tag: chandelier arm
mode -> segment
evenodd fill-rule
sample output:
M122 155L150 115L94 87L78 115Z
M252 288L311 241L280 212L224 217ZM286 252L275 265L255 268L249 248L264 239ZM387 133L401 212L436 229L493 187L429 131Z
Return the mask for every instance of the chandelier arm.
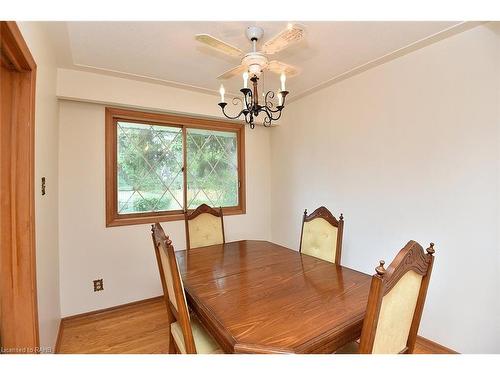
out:
M249 124L251 129L254 129L255 125L252 112L250 112L252 111L248 112L248 119L246 118L246 114L245 117L245 121Z
M247 110L251 112L251 108L253 107L253 95L251 90L248 90L246 95L244 95L245 101L245 107L246 105ZM247 101L247 96L248 94L248 99Z
M278 116L273 120L276 121L280 119L282 114L282 111L280 111Z
M271 126L272 122L280 119L282 114L281 109L276 117L273 116L273 112L270 112L270 109L266 107L262 108L265 112L267 116L267 117L264 118L264 126L268 127Z
M270 127L273 120L272 114L269 112L267 107L262 107L262 111L265 112L266 115L263 120L263 125L266 127Z
M225 108L227 104L228 103L222 102L223 103L219 103L220 108L221 106L222 112L226 118L231 119L236 119L240 117L243 112L244 114L244 110L240 110L240 112L235 116L230 116L226 113ZM233 102L234 104L234 100L233 98Z
M275 109L271 109L275 106L274 105L271 101L268 101L268 95L271 99L275 97L275 93L271 91L270 91L266 94L265 99L265 104L269 111L274 113L281 112L285 105L284 106L285 102L286 95L289 93L286 91L282 91L279 93L282 97L282 101L281 105L277 105Z
M244 119L247 124L249 124L249 122L248 118L249 112L247 111L243 111L243 113Z
M268 91L265 96L264 102L265 106L269 108L269 110L272 106L273 108L273 104L271 100L268 99L274 99L275 93L272 91Z
M282 100L281 107L284 107L285 106L286 96L287 96L289 92L287 91L280 91L280 96L281 94Z
M266 113L268 117L270 117L271 120L274 121L278 120L281 116L282 112L282 108L280 105L280 109L274 110L273 110L266 106L267 107L263 107L263 109ZM273 114L277 113L278 115L275 117L274 118Z
M272 123L272 121L269 117L265 117L263 121L263 125L266 127L270 127Z
M275 107L278 108L274 110L268 106L265 106L266 110L270 112L271 113L281 113L281 112L283 108L283 106L279 106Z

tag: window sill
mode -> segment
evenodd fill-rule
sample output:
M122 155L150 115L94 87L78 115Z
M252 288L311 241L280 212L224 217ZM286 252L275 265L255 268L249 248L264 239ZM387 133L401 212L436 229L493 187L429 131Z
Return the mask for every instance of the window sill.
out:
M158 222L181 221L185 220L184 213L173 213L169 214L147 215L142 214L136 215L118 215L109 219L106 223L106 227L113 227L134 225L147 224L152 224ZM223 216L239 215L246 214L246 209L242 208L223 208Z

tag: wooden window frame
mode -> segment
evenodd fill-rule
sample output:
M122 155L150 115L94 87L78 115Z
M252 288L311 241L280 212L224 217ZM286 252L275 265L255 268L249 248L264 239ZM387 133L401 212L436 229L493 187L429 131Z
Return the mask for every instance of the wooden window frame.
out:
M201 129L219 131L233 132L237 134L238 160L238 179L239 183L238 200L238 206L222 208L224 215L246 214L245 153L245 131L244 124L240 123L221 120L184 116L175 114L147 112L120 108L106 107L105 112L105 151L106 161L105 165L106 187L106 227L154 223L154 222L177 221L184 220L184 210L152 212L125 214L118 214L117 177L117 121L126 121L182 128L183 145L186 146L186 139L187 129ZM183 162L184 192L187 188L186 147L183 147ZM187 196L185 192L183 206L187 206ZM188 213L194 210L189 208Z

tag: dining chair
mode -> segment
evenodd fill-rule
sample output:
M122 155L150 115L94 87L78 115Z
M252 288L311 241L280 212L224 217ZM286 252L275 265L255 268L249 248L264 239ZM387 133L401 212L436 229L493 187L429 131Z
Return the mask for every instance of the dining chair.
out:
M372 278L365 316L359 343L355 342L349 344L337 351L338 354L356 353L363 354L409 354L413 353L431 274L434 258L434 243L430 244L425 254L421 245L414 241L409 241L397 255L387 269L384 268L385 261L381 260Z
M160 224L156 222L152 227L152 237L161 280L164 295L164 299L167 306L168 321L170 326L169 341L169 353L196 354L209 354L222 353L222 351L216 342L204 328L194 315L192 318L189 313L182 281L172 243L168 236L166 236Z
M313 211L310 215L307 215L307 209L304 211L302 225L299 252L319 258L336 264L340 264L342 247L342 242L344 222L342 213L338 221L326 207L322 206Z
M225 239L223 218L222 207L217 210L205 204L202 204L189 214L186 210L185 213L186 245L188 249L225 243Z

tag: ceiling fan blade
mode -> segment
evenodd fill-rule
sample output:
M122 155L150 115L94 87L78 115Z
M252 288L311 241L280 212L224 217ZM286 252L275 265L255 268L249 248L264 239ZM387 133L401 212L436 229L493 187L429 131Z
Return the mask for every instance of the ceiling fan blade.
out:
M210 35L206 34L197 34L195 37L196 40L213 48L221 52L234 57L239 57L243 55L243 53L240 49L229 44Z
M300 69L294 66L275 60L272 61L268 63L268 70L274 73L279 74L283 73L288 77L292 77L300 73Z
M285 29L265 43L264 44L262 49L265 54L273 54L278 52L299 41L303 38L305 34L305 30L304 26L297 24L289 24L286 29Z
M227 71L217 77L217 79L222 80L231 78L237 75L243 74L244 71L248 69L247 68L245 65L240 65Z

